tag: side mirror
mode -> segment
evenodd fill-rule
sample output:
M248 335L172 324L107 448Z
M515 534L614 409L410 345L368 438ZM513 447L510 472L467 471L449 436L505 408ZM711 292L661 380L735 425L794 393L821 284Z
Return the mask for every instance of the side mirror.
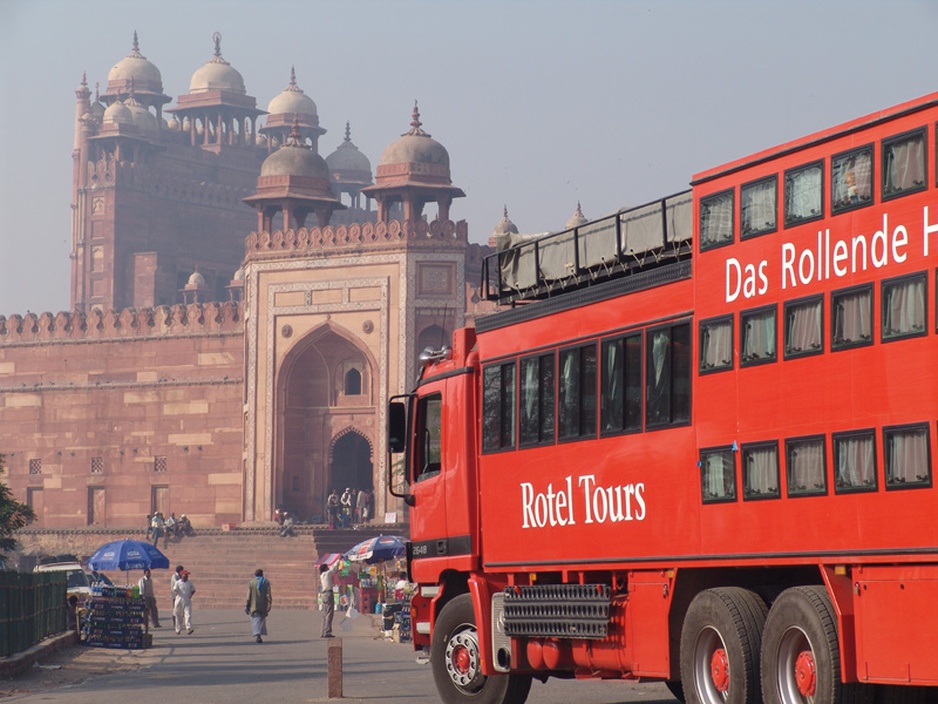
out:
M406 445L407 413L405 404L401 402L390 402L388 408L388 452L395 454L404 452Z

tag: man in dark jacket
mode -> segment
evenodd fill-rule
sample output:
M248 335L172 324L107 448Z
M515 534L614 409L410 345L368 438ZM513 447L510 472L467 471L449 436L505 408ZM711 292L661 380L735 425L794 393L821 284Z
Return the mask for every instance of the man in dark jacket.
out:
M245 613L251 616L252 624L252 630L255 642L262 643L262 637L267 635L266 619L272 606L272 598L270 582L264 577L262 569L258 568L254 572L255 577L250 583L248 589Z

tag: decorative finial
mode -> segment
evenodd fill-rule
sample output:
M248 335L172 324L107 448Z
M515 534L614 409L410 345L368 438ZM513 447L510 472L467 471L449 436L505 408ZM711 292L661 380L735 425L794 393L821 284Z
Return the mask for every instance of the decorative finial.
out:
M221 58L221 52L220 47L222 36L220 32L217 31L213 33L213 39L215 46L215 57Z
M296 83L295 66L291 66L290 82L290 86L294 88L296 87Z
M347 143L351 143L350 134L350 124L347 120L346 124L345 135L345 140L343 140Z
M81 83L80 85L86 88L87 84L86 71L83 71Z
M97 103L100 99L99 92L100 85L100 82L96 82L95 87L95 100Z
M140 52L139 51L138 35L136 30L134 30L132 48L132 53L137 56Z
M411 129L400 136L414 136L416 135L430 137L430 134L421 129L420 115L417 101L416 98L412 114Z
M504 219L508 220L508 216L507 205L504 206L503 215Z

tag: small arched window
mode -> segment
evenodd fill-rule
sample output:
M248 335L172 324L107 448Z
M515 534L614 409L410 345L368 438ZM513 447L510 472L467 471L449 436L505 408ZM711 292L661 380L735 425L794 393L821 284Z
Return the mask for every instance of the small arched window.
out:
M355 368L351 368L346 372L344 386L345 388L345 396L357 395L361 395L362 391L362 377L360 371Z

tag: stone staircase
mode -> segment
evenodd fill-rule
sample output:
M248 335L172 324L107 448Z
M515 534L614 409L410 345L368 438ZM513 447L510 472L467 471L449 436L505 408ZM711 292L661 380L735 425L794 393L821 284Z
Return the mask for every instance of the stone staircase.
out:
M195 608L243 608L248 584L256 568L261 567L272 584L275 608L315 609L319 570L314 565L319 556L334 552L344 552L363 540L381 534L406 537L406 526L392 525L333 530L320 526L295 526L295 537L280 538L277 526L199 530L195 536L170 541L166 546L161 538L158 548L170 559L170 570L153 570L160 612L171 609L169 583L171 572L179 563L185 566L197 588ZM17 555L20 569L31 569L39 555L73 554L84 560L104 543L125 538L144 540L144 530L111 530L90 528L70 530L23 530L16 533L19 549ZM140 571L106 573L115 584L135 584L141 575Z

